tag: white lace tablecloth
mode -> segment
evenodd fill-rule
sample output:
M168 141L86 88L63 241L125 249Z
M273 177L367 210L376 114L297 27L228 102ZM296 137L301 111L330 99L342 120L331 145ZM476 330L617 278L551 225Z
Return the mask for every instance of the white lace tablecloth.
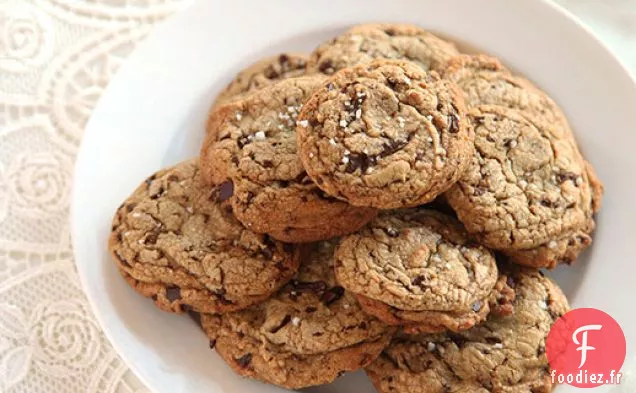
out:
M87 119L109 80L135 45L151 29L152 25L189 4L191 0L0 0L0 392L58 393L97 392L122 393L147 391L116 354L93 317L78 281L70 246L68 216L73 164ZM586 21L632 70L636 71L636 0L560 0L564 5Z

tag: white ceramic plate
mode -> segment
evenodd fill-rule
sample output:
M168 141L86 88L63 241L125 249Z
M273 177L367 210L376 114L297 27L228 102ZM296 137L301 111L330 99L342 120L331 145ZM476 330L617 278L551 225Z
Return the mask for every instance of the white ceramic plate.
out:
M548 2L535 0L398 0L384 1L362 0L265 0L203 0L157 29L135 52L109 86L88 124L77 162L72 213L73 240L78 268L87 295L103 329L123 358L153 391L174 393L275 392L277 388L237 378L209 348L206 339L191 320L160 312L126 285L107 256L106 243L112 215L123 199L150 173L196 154L201 140L205 115L215 93L242 67L259 58L282 51L308 50L352 24L371 21L412 22L494 55L539 84L559 102L570 119L585 154L595 164L607 190L593 248L573 267L559 269L554 273L574 306L598 307L615 317L626 332L629 357L635 354L636 337L634 240L636 236L636 209L632 206L636 193L636 135L634 131L636 88L627 71L601 44L572 17ZM317 392L373 392L373 388L361 372L341 378L335 385L310 390ZM560 386L559 393L575 389Z

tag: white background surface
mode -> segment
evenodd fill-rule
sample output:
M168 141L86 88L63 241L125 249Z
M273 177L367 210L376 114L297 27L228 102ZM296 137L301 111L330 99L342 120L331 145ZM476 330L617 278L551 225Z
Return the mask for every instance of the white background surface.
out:
M0 0L0 392L143 392L144 388L118 357L95 322L80 288L70 251L68 213L72 167L85 123L104 87L138 40L146 34L152 24L187 4L189 0L112 0L108 1L22 0ZM579 16L636 72L636 0L560 0L562 4Z

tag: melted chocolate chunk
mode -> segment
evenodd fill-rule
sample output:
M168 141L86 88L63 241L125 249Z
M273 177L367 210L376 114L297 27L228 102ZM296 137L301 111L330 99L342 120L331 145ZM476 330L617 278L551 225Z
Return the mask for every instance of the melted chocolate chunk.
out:
M291 322L291 316L287 314L279 324L270 330L270 333L274 333L274 334L281 330L284 327Z
M412 280L412 283L413 285L421 287L424 282L426 279L424 276L420 275L416 277Z
M556 175L557 182L560 184L565 182L567 181L571 181L576 182L576 180L580 177L576 174L571 172L563 172Z
M231 181L227 181L223 183L218 187L219 193L219 201L223 201L228 200L231 196L232 198L234 187L233 189L233 184Z
M330 288L327 292L325 292L322 297L321 301L328 306L329 305L335 302L341 298L344 294L344 288L339 286L338 286Z
M328 59L320 63L319 67L319 71L323 73L333 73L334 69L334 66L331 60Z
M377 162L375 157L372 157L366 154L362 153L358 154L359 153L352 153L349 157L349 161L345 170L348 173L352 173L359 169L361 170L361 173L366 173L367 169L372 166Z
M172 302L176 301L181 299L181 292L180 288L176 287L170 287L166 289L166 296L169 301Z
M485 338L486 343L494 345L494 344L498 344L502 343L501 339L497 337L491 336Z
M247 368L250 364L252 359L252 355L251 353L247 353L241 357L237 359L236 358L236 363L242 368Z

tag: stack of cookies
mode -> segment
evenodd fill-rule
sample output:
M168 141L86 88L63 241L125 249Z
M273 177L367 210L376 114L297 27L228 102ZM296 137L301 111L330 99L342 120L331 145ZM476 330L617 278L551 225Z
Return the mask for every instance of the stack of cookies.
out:
M401 393L494 392L536 393L552 391L544 344L552 323L570 309L561 289L538 269L574 262L581 251L590 245L603 191L591 165L582 157L565 115L546 93L486 55L462 55L454 44L414 26L376 24L357 26L317 48L311 55L284 54L263 60L242 71L218 97L212 107L200 156L153 174L118 208L108 246L125 281L164 311L194 315L218 353L236 373L293 390L328 383L345 373L363 368L379 392Z

